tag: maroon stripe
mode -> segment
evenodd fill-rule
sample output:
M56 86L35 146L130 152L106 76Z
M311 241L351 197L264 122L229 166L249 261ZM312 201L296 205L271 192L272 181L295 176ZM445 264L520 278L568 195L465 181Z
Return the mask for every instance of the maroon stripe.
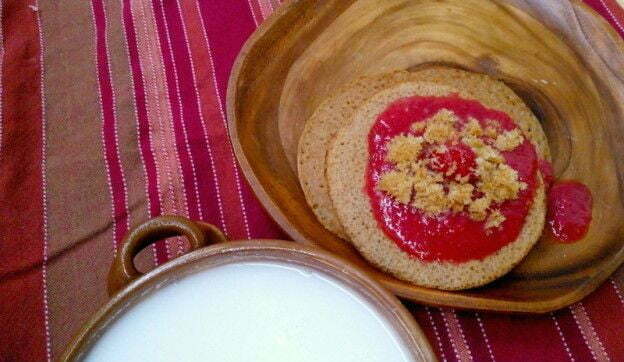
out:
M103 121L102 128L104 143L105 157L113 203L114 236L115 246L119 244L127 232L129 223L128 212L126 208L127 198L125 191L126 187L119 155L116 131L117 124L115 112L114 97L107 50L105 9L102 0L92 0L92 6L95 20L96 40L96 51L99 87Z
M40 49L35 15L23 9L21 1L5 1L3 5L3 31L5 40L4 47L5 56L2 73L3 92L2 96L3 120L3 145L0 156L0 279L6 274L25 268L33 268L41 262L42 199L41 188L41 131L40 66L38 62ZM26 17L23 21L20 16Z
M199 195L201 206L201 218L206 221L217 225L221 224L221 220L218 207L217 188L212 168L210 166L210 156L200 113L191 60L190 51L182 22L182 17L177 1L171 1L163 3L155 0L155 11L164 10L164 24L167 26L178 83L177 87L182 105L182 115L187 131L187 136L189 147L195 163L195 172L199 189ZM188 31L201 31L201 29L188 29Z
M158 189L157 173L149 132L149 120L146 106L145 91L145 87L143 81L143 76L139 58L135 28L130 6L130 0L123 0L123 6L122 13L129 58L132 74L136 107L139 143L143 164L145 170L149 204L149 211L151 218L161 214L161 206ZM156 244L156 260L159 264L167 260L167 256L166 249L163 243Z
M0 361L30 360L37 361L48 359L44 291L42 263L45 251L44 214L44 185L42 168L45 120L42 115L42 93L41 84L42 70L41 57L42 47L37 14L27 7L22 0L9 0L2 3L2 32L4 36L4 50L6 55L2 67L3 94L1 99L3 112L3 143L0 158ZM10 275L18 269L22 269L20 274Z
M213 0L209 1L199 1L200 9L211 45L213 52L214 69L217 82L218 90L225 110L225 103L228 79L234 61L239 51L244 43L256 28L252 17L250 8L247 0Z
M531 360L567 360L567 355L559 334L553 321L548 315L540 316L529 315L523 316L519 315L487 314L483 313L483 319L484 329L488 335L492 350L497 358L514 361Z
M248 0L212 0L212 1L199 1L200 11L213 54L213 63L218 90L223 109L225 109L225 102L229 75L235 58L246 40L255 28ZM245 180L241 180L241 190L244 206L252 233L251 237L260 238L287 238L283 231L279 228L258 201Z

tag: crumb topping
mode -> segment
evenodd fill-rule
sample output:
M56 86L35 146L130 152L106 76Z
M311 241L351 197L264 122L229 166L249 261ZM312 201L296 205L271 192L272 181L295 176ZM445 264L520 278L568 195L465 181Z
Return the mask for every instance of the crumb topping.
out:
M494 143L496 147L502 151L509 151L514 149L524 142L524 138L521 133L519 129L515 129L498 135Z
M419 122L414 122L411 126L411 128L413 131L418 133L424 130L426 127L427 126L426 121L417 121Z
M388 152L387 159L395 164L399 164L405 162L411 162L417 158L422 149L423 143L423 139L419 137L400 135L391 140L388 146Z
M428 120L414 122L410 129L420 135L407 133L396 136L387 143L386 161L394 165L394 169L382 174L378 184L378 189L388 194L401 204L408 204L432 216L444 213L458 213L465 212L472 220L485 221L485 229L500 227L505 220L505 216L494 206L508 200L516 199L520 191L526 189L527 185L519 180L517 171L507 165L501 152L513 150L524 142L525 138L520 130L502 131L500 125L495 120L487 120L482 124L472 117L462 121L455 113L447 109L442 109ZM467 166L459 164L462 160L450 156L449 149L461 144L467 146L474 154L474 164L469 170L469 174L461 174L458 170ZM432 157L431 154L448 155L448 157Z
M384 191L391 195L400 202L406 204L410 202L412 194L413 186L413 180L409 177L405 177L404 173L400 171L391 171L384 174L381 178L379 184L379 188Z
M465 124L462 130L462 134L465 135L475 137L479 137L483 135L484 134L484 130L482 128L480 124L477 120L473 118L469 118L468 122Z
M446 109L442 109L427 121L423 137L426 142L433 143L444 143L452 139L456 132L454 126L457 120L455 114Z
M506 218L505 217L500 211L501 210L493 210L491 214L489 216L487 220L485 225L486 229L489 229L498 227L502 225Z

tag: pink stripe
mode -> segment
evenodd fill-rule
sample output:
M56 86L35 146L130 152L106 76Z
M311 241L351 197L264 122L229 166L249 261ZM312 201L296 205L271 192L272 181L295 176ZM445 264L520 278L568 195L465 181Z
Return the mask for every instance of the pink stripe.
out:
M471 352L468 346L460 323L454 310L450 309L442 309L441 313L443 318L447 333L449 336L456 356L459 361L471 361L473 360Z
M603 347L605 352L614 360L618 360L624 358L624 345L622 337L622 331L619 324L614 321L624 321L624 307L612 283L605 283L583 301L583 306L596 334L601 347Z
M42 264L42 291L45 332L45 338L46 358L48 362L52 361L51 344L51 339L49 323L48 284L47 286L48 243L49 241L47 209L47 165L46 161L47 155L47 139L46 130L47 126L45 110L44 72L44 49L43 34L41 18L39 11L36 11L37 23L40 46L40 55L39 59L40 65L40 81L41 103L41 120L42 124L41 128L42 136L41 164L42 182L42 204L43 216L42 235L43 239ZM34 5L38 10L38 0L37 0Z
M257 27L262 20L259 21L260 16L261 18L259 7L258 9L257 3L253 0L247 0L247 1L249 5L250 11L254 21L254 22Z
M128 37L125 21L125 9L127 6L122 0L121 4L122 8L122 12L120 13L121 21L124 27L124 43L132 77L131 76L132 89L135 89L135 75L133 67ZM150 195L150 182L147 169L146 162L143 152L139 152L145 182L144 183L146 200L148 207L148 213L150 217L153 216L152 203ZM136 120L137 145L140 150L143 147L141 139L141 132L140 128L137 94L135 90L132 98L134 102L134 113ZM152 248L154 265L158 265L158 255L157 248L154 244ZM130 6L127 7L131 17L132 12ZM156 179L156 187L158 190L158 183ZM142 74L138 77L142 80ZM139 68L140 70L140 64L138 61ZM151 151L151 144L149 148Z
M441 308L435 308L431 310L432 316L436 324L440 331L440 338L443 348L445 358L451 361L459 361L457 353L447 330L446 329L447 327L446 322L442 314L443 313Z
M162 202L162 213L189 216L186 193L183 184L183 174L180 158L176 148L175 133L168 93L166 89L166 77L160 44L151 3L142 1L134 1L131 10L141 30L137 39L139 58L144 70L144 79L146 79L146 105L148 117L150 124L150 136L154 141L153 145L158 179L159 192ZM167 259L172 259L174 246L177 245L176 254L181 253L183 246L182 238L176 238L167 240L159 245L166 253Z
M273 9L271 7L268 1L269 0L251 0L253 1L257 1L259 7L261 12L262 18L262 20L266 19L271 13Z
M210 163L210 151L206 142L207 136L200 113L194 74L188 44L183 25L183 19L176 2L164 2L155 1L154 4L159 3L164 16L165 31L169 36L173 59L173 64L176 75L178 96L182 106L182 113L185 126L188 130L189 149L198 166L195 170L197 174L197 180L200 211L199 218L210 223L220 224L220 219L219 209L213 206L219 204L219 199L216 190L215 176L211 168L207 167Z
M150 217L158 216L161 212L161 205L158 191L156 166L153 154L149 131L149 123L147 113L143 76L138 54L138 49L133 17L131 13L130 0L123 0L122 7L122 13L125 32L125 36L132 74L137 121L137 129L139 145L141 150L141 156L146 177L147 198L149 205ZM165 250L161 247L155 246L155 253L156 263L159 264L167 260Z
M193 157L190 148L187 129L183 119L182 108L182 103L180 97L178 80L173 56L171 43L165 22L163 10L160 2L155 1L152 3L162 54L166 77L173 122L177 148L182 170L184 188L186 192L189 211L189 217L195 219L199 218L200 211L197 180Z
M594 328L592 323L582 303L578 303L570 307L570 309L584 340L588 347L593 357L598 361L609 361L610 359L606 352L602 343Z
M114 251L129 229L129 214L127 206L127 186L119 155L119 145L117 131L117 123L115 111L115 99L112 84L106 34L106 15L102 0L92 0L92 9L95 26L95 33L96 63L98 72L99 94L103 121L102 125L103 143L107 173L112 201L112 217L114 228Z
M280 0L270 0L272 8L273 8L273 12L274 11L281 5Z

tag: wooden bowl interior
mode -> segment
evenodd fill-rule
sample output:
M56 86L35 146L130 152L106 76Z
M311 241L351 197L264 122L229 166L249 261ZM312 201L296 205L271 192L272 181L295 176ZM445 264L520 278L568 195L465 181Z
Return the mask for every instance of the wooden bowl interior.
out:
M421 302L465 308L521 312L543 312L559 308L579 300L603 282L624 260L622 182L624 141L624 44L607 23L579 1L544 2L540 0L509 0L500 2L479 0L385 0L301 0L291 2L279 9L250 39L238 57L228 88L228 115L234 148L245 173L261 201L280 225L297 241L317 245L358 265L397 294ZM321 101L342 85L357 77L400 69L412 69L440 63L490 75L504 81L520 95L540 119L548 137L557 178L581 180L592 190L594 201L593 222L585 239L575 244L558 244L545 235L522 264L507 276L485 287L462 292L447 292L418 287L398 280L373 268L348 244L327 231L320 225L306 203L294 170L297 142L304 123Z

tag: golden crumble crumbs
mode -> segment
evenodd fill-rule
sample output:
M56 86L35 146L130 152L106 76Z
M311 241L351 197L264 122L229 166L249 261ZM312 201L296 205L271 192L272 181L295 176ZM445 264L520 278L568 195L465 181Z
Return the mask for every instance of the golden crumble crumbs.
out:
M490 199L486 197L482 197L475 200L470 204L468 208L470 215L472 219L480 221L484 220L487 216L487 211L491 203Z
M494 202L502 202L508 200L517 198L519 191L524 189L528 186L524 183L519 181L517 171L505 164L499 164L486 170L485 168L477 170L480 177L480 181L478 184L478 189L485 194L488 198Z
M430 143L444 143L454 138L457 132L454 126L458 119L454 113L446 109L442 109L427 121L426 127L423 136L425 140Z
M474 137L478 137L482 136L484 131L483 130L478 120L475 119L471 117L468 121L463 127L462 132L463 135L473 136Z
M424 211L429 214L438 214L448 210L450 204L449 200L445 195L443 185L439 183L428 184L423 182L414 183L414 197L411 204L413 206Z
M411 126L411 130L412 130L415 132L419 132L425 129L427 124L427 122L425 121L415 121Z
M485 225L486 229L489 229L498 227L502 225L502 224L506 219L506 217L499 211L501 210L493 210L491 214L489 216L487 220Z
M391 140L388 146L388 150L387 159L392 162L397 164L405 162L410 162L416 159L422 149L423 142L424 140L420 137L416 137L409 135L400 135Z
M486 127L484 130L484 135L487 137L492 138L496 138L499 133L497 129L492 127Z
M487 132L493 132L493 137L496 137L500 132L501 134L501 129L500 124L495 120L491 119L487 119L484 121L486 133ZM487 130L489 129L490 131Z
M451 209L455 212L459 212L463 211L465 206L472 204L472 198L474 187L472 184L468 183L460 184L462 183L452 182L449 186L449 190L447 196L451 204Z
M493 204L517 198L520 191L528 186L519 180L517 171L507 165L500 151L512 150L525 140L519 129L502 133L497 122L493 120L485 120L485 129L476 119L471 118L458 129L460 120L454 113L444 108L427 120L414 122L410 129L415 132L424 131L422 137L406 134L398 135L388 143L386 160L394 164L396 168L382 175L379 182L378 188L395 198L398 202L410 205L432 215L448 212L458 213L466 211L471 219L479 221L486 220L485 229L499 227L505 220L505 216L498 210L491 208ZM461 142L470 147L475 154L476 167L472 170L477 179L474 184L470 183L470 176L455 175L454 180L447 179L457 171L458 165L454 162L447 166L444 173L432 170L442 168L437 158L422 160L417 159L426 148L438 153L448 152L446 141ZM495 139L491 146L481 137L487 137Z
M400 171L391 171L382 175L379 182L379 188L391 195L400 202L406 204L410 202L413 188L413 180Z
M519 129L514 129L514 130L502 133L495 140L494 144L499 150L504 151L509 151L514 149L524 142L524 137Z

